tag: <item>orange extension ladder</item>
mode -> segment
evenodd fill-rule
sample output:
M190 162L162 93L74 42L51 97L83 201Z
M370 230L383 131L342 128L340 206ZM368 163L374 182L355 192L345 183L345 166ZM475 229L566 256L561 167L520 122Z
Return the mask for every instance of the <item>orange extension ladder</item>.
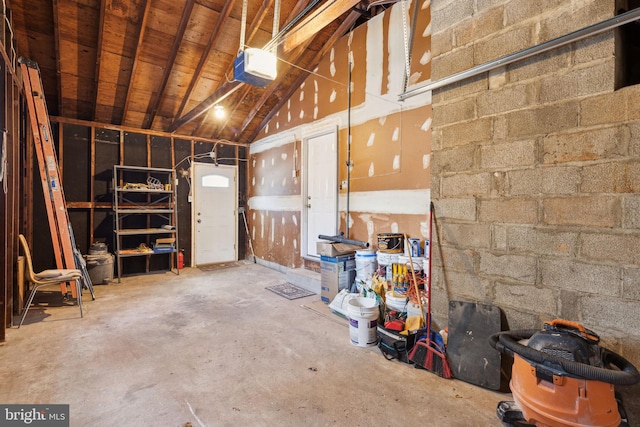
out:
M38 163L48 219L57 268L62 269L81 269L84 284L90 291L94 300L95 298L94 291L83 260L76 247L71 226L68 215L51 129L39 68L35 61L21 57L17 60L20 64L25 92L25 97L31 121L35 151ZM70 286L73 299L78 297L75 286ZM62 294L67 294L67 284L63 282L61 289Z

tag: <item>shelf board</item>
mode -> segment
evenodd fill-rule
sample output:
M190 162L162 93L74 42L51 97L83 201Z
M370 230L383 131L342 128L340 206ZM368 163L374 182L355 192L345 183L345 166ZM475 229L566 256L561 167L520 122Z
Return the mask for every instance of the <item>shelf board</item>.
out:
M112 209L113 205L111 202L67 202L67 209Z
M165 214L172 213L175 211L172 209L160 209L138 208L124 208L119 209L114 209L119 215L136 214Z
M159 255L176 253L177 251L174 249L170 251L155 252L153 251L144 252L140 252L135 249L122 249L116 253L117 256L122 258L127 257L132 257L150 255Z
M137 193L143 193L164 194L172 194L174 190L154 189L137 189L133 188L129 189L120 188L116 188L116 192Z
M148 228L144 229L121 229L118 231L114 231L118 234L122 236L127 235L154 234L175 234L176 232L175 228L171 230L169 230L162 228Z

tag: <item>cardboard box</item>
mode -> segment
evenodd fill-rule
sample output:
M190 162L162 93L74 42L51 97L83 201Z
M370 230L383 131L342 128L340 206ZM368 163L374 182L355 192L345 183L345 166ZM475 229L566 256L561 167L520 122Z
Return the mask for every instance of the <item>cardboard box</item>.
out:
M320 256L335 257L342 255L347 255L354 254L356 250L362 249L361 247L354 245L347 244L343 243L323 241L317 242L317 247L316 251Z
M321 300L326 303L330 303L335 297L339 291L346 288L350 288L355 279L356 274L355 261L355 256L351 255L334 257L321 256Z

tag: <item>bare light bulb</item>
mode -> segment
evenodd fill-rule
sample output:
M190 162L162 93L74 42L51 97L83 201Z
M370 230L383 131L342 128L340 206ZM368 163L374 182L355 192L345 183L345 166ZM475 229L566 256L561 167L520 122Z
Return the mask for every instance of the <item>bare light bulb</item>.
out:
M221 119L225 117L225 112L223 106L219 105L215 105L214 108L214 115L217 119Z

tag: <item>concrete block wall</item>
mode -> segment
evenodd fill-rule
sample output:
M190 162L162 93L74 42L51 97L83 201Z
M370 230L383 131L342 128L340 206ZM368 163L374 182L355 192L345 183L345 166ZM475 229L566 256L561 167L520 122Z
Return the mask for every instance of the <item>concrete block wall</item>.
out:
M495 304L504 309L511 329L539 328L543 321L559 317L580 322L600 335L605 346L640 364L640 85L615 90L615 36L611 31L433 91L431 193L435 208L437 233L434 237L434 307L437 319L445 321L448 300L457 299ZM434 81L483 63L560 36L614 16L615 0L560 1L498 0L432 0L432 75Z

